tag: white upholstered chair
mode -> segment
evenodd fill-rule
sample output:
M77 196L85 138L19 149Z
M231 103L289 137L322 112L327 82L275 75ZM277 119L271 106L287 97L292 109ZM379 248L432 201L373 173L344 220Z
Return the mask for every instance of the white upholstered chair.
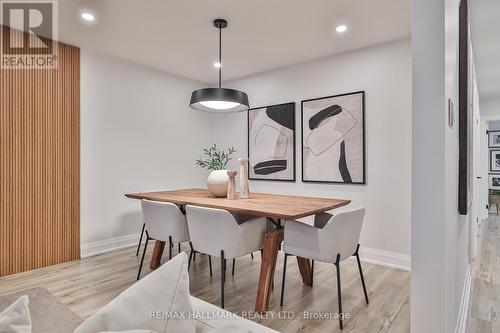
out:
M186 212L189 231L193 248L197 252L204 253L221 259L221 307L224 308L224 287L226 264L226 259L233 259L250 254L263 248L266 229L266 218L261 218L257 217L248 219L244 222L239 224L235 217L227 211L219 209L208 208L188 205L186 208ZM189 261L191 261L191 254Z
M171 203L143 200L141 202L143 218L145 226L146 240L137 278L139 280L147 247L148 241L153 240L163 241L168 243L169 251L169 259L172 259L172 248L174 243L179 243L179 253L180 251L180 243L189 241L190 239L185 215L183 213L177 205Z
M369 302L358 252L359 248L359 239L365 213L365 208L358 208L358 209L332 214L323 213L315 216L314 221L314 225L306 224L295 221L286 221L284 231L284 253L285 251L280 305L283 306L286 271L287 257L289 255L297 256L328 263L332 263L336 266L337 276L337 284L340 328L343 329L343 321L340 272L340 262L345 259L354 256L356 257L366 303L368 304Z

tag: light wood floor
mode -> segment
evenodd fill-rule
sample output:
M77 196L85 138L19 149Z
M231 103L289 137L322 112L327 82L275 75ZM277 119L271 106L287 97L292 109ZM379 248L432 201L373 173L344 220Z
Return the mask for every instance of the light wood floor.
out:
M133 247L102 255L0 278L0 294L10 293L37 286L43 286L79 316L86 318L135 282L139 260ZM352 317L345 322L344 332L384 332L397 333L410 331L410 276L409 272L363 263L365 278L371 303L367 306L364 302L363 293L355 260L347 260L342 263L342 284L344 312L349 312ZM275 317L260 318L254 319L262 324L282 332L340 332L337 320L316 320L303 318L304 311L332 313L337 313L337 301L335 269L333 265L319 263L315 265L314 287L303 286L295 259L290 256L288 261L285 297L285 306L281 309L279 305L279 295L281 286L282 254L280 254L275 277L276 285L271 296L271 310ZM260 254L256 252L253 260L248 256L237 260L235 276L231 276L231 266L228 262L225 304L227 310L237 312L253 310L260 265ZM196 262L191 266L190 281L192 295L214 304L219 304L219 262L213 259L213 267L214 277L210 278L208 268L208 257L197 255ZM279 310L293 311L296 316L292 319L277 318ZM144 264L143 275L149 273L148 265ZM145 259L148 263L152 250L151 246ZM187 251L187 245L182 248Z
M482 224L481 233L482 242L480 242L479 256L473 267L472 294L468 322L467 333L483 333L500 332L500 320L497 318L500 313L500 216L496 214L490 214L489 219Z

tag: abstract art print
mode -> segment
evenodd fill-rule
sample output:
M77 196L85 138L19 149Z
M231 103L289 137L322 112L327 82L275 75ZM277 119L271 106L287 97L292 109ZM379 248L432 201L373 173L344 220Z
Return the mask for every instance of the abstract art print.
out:
M320 182L354 184L365 184L365 146L364 129L365 125L364 116L365 92L361 91L352 93L302 101L302 181L307 182Z
M251 109L248 112L248 144L249 166L249 179L256 180L295 181L295 103L282 104Z
M490 172L493 173L500 173L500 150L499 150L494 149L490 150Z
M490 182L489 183L489 189L500 189L500 175L490 175L489 178Z
M489 143L489 148L499 148L500 146L500 131L488 131Z

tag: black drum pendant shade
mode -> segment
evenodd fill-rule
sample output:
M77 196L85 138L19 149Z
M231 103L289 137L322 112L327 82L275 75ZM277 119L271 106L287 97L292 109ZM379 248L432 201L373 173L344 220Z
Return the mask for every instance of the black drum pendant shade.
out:
M247 94L241 91L221 87L222 76L221 71L223 66L219 66L219 83L218 88L205 88L193 91L190 102L190 107L197 110L201 111L216 112L220 113L225 112L235 112L246 111L249 107L249 103ZM222 29L227 27L227 21L222 19L216 19L214 22L214 26L219 29L219 64L222 65L221 48L221 33Z
M190 106L194 109L202 111L219 112L233 112L246 111L249 107L248 97L246 93L237 90L224 88L203 88L205 89L200 89L193 92L191 98Z

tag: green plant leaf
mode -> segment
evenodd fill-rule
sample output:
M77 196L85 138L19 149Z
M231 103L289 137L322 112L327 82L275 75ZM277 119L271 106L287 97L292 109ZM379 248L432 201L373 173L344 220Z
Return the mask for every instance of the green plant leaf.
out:
M197 165L204 169L211 170L221 170L226 168L228 163L233 158L230 156L236 152L234 146L230 148L226 151L217 149L216 143L207 148L203 148L202 151L204 156L201 157L195 161Z

